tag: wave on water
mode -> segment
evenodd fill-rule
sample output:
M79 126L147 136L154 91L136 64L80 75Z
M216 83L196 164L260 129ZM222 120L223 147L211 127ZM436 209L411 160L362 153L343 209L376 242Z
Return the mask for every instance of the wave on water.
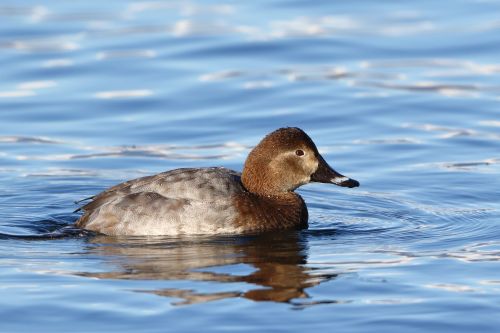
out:
M95 233L89 231L74 227L73 224L75 221L75 214L70 214L66 215L59 215L44 219L17 223L15 221L10 224L4 225L0 225L0 239L7 240L7 239L26 240L44 240L59 239L84 237L94 235Z

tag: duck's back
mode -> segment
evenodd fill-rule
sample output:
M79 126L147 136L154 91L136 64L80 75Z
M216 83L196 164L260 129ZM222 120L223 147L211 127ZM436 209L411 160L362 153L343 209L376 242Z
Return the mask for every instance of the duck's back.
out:
M237 213L232 200L233 196L245 192L238 172L223 168L212 168L190 169L186 168L174 170L121 183L102 192L81 208L85 212L77 222L76 226L110 235L167 235L233 233L238 231L234 223Z

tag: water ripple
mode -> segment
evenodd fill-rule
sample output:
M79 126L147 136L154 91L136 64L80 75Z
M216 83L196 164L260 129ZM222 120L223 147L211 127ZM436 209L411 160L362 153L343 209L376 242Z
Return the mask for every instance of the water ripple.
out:
M203 0L183 1L42 2L32 5L6 0L0 6L0 59L3 74L0 90L0 311L7 314L1 328L7 332L46 331L142 331L146 321L153 332L169 327L176 331L267 330L305 331L335 326L348 331L498 331L500 243L498 196L500 170L498 104L500 89L498 1L420 2L261 1L217 3ZM122 181L180 167L223 166L239 170L249 150L265 133L282 126L301 126L311 135L329 164L362 182L359 189L347 189L315 183L298 189L309 207L310 229L297 232L262 235L173 238L163 237L108 237L73 229L75 202ZM196 320L178 320L187 313L196 314Z
M142 146L134 145L130 146L104 147L74 146L74 148L92 152L86 153L66 154L20 155L14 156L18 160L35 160L56 161L85 159L96 158L111 158L130 157L153 158L176 160L204 160L227 159L239 156L242 152L247 151L249 147L233 142L228 142L223 144L187 146L163 145L152 145ZM19 138L5 137L3 142L36 143L60 143L60 142L39 138Z

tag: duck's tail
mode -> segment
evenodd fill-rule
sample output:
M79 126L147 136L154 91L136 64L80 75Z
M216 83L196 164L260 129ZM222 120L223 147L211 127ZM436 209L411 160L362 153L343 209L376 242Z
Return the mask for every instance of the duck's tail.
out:
M91 200L95 198L95 196L91 196L74 202L76 204L78 204L88 200ZM78 208L72 213L76 213L82 210L84 206L82 206Z

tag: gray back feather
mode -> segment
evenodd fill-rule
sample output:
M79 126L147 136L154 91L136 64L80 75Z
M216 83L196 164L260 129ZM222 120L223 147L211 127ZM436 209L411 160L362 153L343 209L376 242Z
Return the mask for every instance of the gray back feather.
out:
M224 230L231 223L235 213L231 199L234 194L246 191L240 183L240 174L232 170L221 168L203 168L199 169L183 168L132 180L119 184L108 189L95 196L92 201L81 207L85 214L77 221L77 226L109 234L149 234L153 233L170 234L215 232L215 230L202 230L208 227ZM221 220L215 224L202 221L211 218ZM196 225L181 223L183 221L197 221Z

